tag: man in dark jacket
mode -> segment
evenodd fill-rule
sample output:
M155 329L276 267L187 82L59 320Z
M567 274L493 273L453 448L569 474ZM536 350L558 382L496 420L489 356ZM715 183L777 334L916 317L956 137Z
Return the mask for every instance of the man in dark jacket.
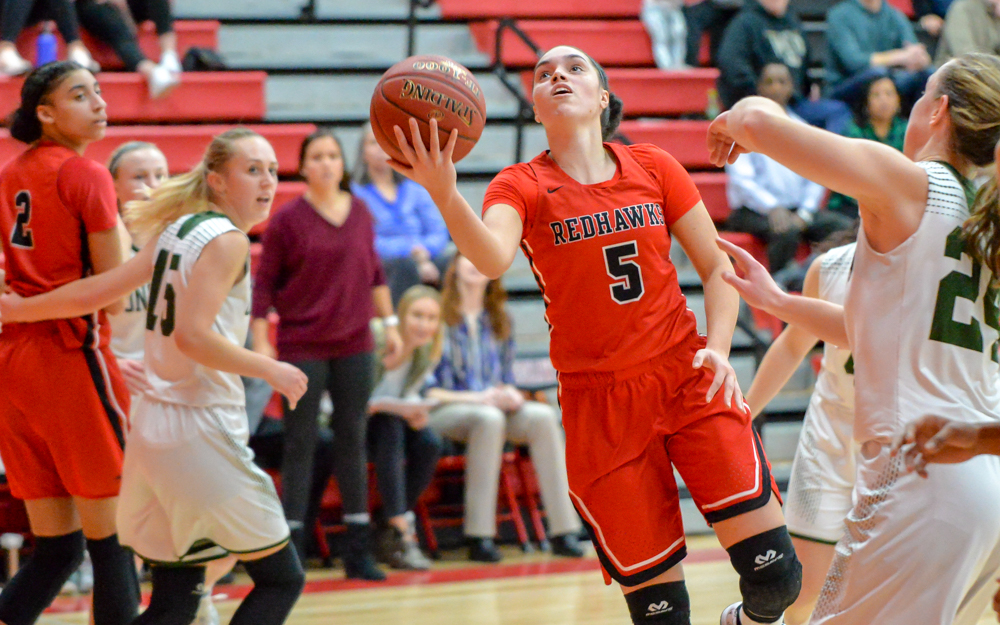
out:
M723 105L728 109L741 98L755 94L758 77L765 66L772 63L787 65L792 74L795 90L790 108L809 123L839 133L845 129L851 117L849 107L835 100L809 99L807 77L809 51L800 21L788 9L789 0L747 0L743 8L727 26L720 48L718 89Z

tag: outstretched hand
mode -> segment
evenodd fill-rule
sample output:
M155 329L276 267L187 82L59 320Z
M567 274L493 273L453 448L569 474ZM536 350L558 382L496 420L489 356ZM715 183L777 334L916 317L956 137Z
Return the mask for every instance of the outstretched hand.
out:
M734 369L726 357L711 349L706 348L697 351L692 363L694 369L706 367L714 371L714 378L706 396L706 401L710 403L720 388L724 388L724 403L735 409L743 409L744 399Z
M775 282L766 268L762 265L748 252L732 243L721 238L716 238L718 247L735 259L736 264L743 273L742 278L732 272L726 271L722 273L723 280L735 288L743 299L751 306L767 312L772 312L780 300L785 294Z
M421 137L417 120L411 117L409 123L412 145L401 128L394 125L394 132L398 147L406 159L409 166L394 160L388 162L393 169L424 187L435 201L446 196L457 185L457 173L452 159L458 137L458 129L453 129L445 146L441 149L437 119L430 118L430 145L426 148Z
M750 151L737 143L729 132L728 123L730 112L722 112L710 125L707 136L707 147L710 153L710 162L717 167L721 167L734 163L741 154L749 153Z
M909 423L893 442L891 454L895 456L902 450L908 473L916 471L922 477L927 477L927 465L931 463L961 463L979 454L976 445L978 438L978 429L975 424L953 421L936 415L926 415L915 421Z

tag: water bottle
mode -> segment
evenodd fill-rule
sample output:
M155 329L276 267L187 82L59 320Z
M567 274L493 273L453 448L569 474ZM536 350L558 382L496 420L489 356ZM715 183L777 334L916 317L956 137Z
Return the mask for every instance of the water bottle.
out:
M720 98L717 89L713 87L707 90L707 105L705 111L706 118L710 121L715 119L721 112Z
M57 60L57 48L58 44L56 36L53 31L53 23L49 21L44 24L42 32L38 36L36 42L36 55L35 66L38 67Z

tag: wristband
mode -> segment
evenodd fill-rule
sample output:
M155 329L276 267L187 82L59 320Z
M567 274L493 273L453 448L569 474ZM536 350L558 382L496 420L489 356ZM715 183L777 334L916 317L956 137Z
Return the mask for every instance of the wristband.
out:
M383 318L382 320L385 327L395 327L399 325L399 319L397 315L391 315Z

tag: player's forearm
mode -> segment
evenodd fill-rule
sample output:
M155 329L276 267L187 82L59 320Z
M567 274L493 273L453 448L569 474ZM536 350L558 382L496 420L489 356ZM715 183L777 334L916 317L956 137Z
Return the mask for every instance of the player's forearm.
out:
M843 306L825 301L797 295L784 294L767 308L767 312L792 325L796 326L821 340L845 349L850 348L847 333Z
M707 347L723 355L728 358L739 311L739 296L735 289L723 281L722 273L726 267L719 265L704 283L707 342Z
M753 381L745 397L755 418L769 402L773 399L789 380L805 356L816 342L815 340L801 340L798 335L806 335L794 326L788 326L771 345L762 360L754 376Z
M372 296L374 305L378 316L383 318L388 317L394 314L391 296L391 292L388 286L384 285L373 287Z
M52 319L63 319L84 316L107 307L121 299L120 289L114 289L109 274L101 274L72 282L52 291L21 300L13 314L6 314L4 321L11 322L34 322Z
M504 250L500 238L487 227L455 187L449 196L441 198L434 198L452 238L460 252L473 263L480 272L492 279L499 278L510 267L517 249Z
M977 438L975 449L978 454L983 454L1000 455L1000 424L985 424L978 427Z
M265 379L271 359L257 353L235 345L219 334L211 329L182 331L178 329L175 333L175 339L178 349L186 356L205 367L242 376Z

